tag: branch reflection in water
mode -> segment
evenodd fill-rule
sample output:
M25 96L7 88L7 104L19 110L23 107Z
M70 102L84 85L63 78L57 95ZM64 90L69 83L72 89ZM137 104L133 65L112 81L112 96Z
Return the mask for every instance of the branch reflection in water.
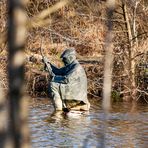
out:
M40 99L35 98L30 100L29 126L31 133L31 141L32 147L46 147L53 146L51 147L61 146L74 147L72 146L88 147L92 146L96 147L100 147L102 138L101 135L104 122L103 123L104 118L104 114L101 106L102 106L101 101L97 101L92 98L91 104L91 108L89 114L78 116L71 116L59 115L59 117L51 116L54 110L52 104L49 100L44 98ZM105 142L106 147L146 147L148 134L147 132L148 114L148 108L147 104L141 104L135 105L131 111L131 103L126 103L122 102L113 104L106 123L107 125L105 136L106 139Z

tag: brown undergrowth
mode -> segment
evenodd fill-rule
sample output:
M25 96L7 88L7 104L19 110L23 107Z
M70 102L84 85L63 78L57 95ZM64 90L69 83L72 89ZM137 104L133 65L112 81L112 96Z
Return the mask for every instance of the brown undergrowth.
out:
M48 72L46 72L42 69L44 69L44 64L39 60L41 62L38 62L38 67L36 63L33 69L33 62L30 62L30 67L29 64L27 64L26 69L26 78L28 93L33 96L48 96L48 85L50 80L49 77ZM88 80L88 95L94 97L101 97L102 93L103 77L103 62L101 58L100 58L99 62L98 60L91 61L81 60L79 59L80 64L84 67ZM59 65L61 64L59 61Z
M62 66L59 56L66 47L75 47L78 55L77 54L78 59L86 71L88 79L88 95L99 98L102 94L103 79L104 59L104 41L106 33L106 5L104 0L84 0L76 1L72 0L72 3L47 16L43 19L30 25L33 27L28 28L27 40L25 52L26 59L25 64L25 79L27 91L31 96L47 96L48 92L48 73L43 72L43 65L40 60L41 56L40 49L42 47L44 55L48 57L51 62L59 67ZM114 35L113 41L114 47L114 54L113 73L112 78L113 82L112 86L113 90L113 96L120 97L127 92L124 91L125 86L124 82L128 80L128 75L125 68L128 61L128 48L129 48L127 36L127 31L125 25L122 8L121 1L119 0L116 7L116 10L112 19L113 25L114 26L112 31ZM138 95L137 101L142 96L147 96L147 60L147 51L148 47L147 36L147 20L145 19L148 13L146 7L142 1L138 6L136 19L137 21L137 37L134 37L133 40L136 38L137 44L133 49L137 49L132 60L135 60L136 65L136 75L135 77L137 85ZM8 89L7 78L7 71L6 67L7 63L7 45L4 41L7 26L6 17L7 17L6 4L5 0L0 0L0 29L1 35L0 40L0 70L1 74L0 81L4 89ZM26 9L28 17L28 21L30 21L47 8L54 5L59 0L30 0ZM127 5L128 9L129 19L133 21L132 16L134 5ZM139 68L139 64L144 65ZM3 43L1 43L2 39Z

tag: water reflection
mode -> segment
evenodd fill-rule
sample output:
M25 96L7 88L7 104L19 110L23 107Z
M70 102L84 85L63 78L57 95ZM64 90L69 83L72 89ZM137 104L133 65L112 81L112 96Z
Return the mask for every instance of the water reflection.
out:
M51 102L47 99L32 99L30 102L30 109L29 124L31 132L31 140L33 148L52 147L83 147L85 144L85 147L102 147L103 143L105 143L105 147L110 148L114 147L131 148L145 148L148 143L148 105L135 105L133 109L130 103L120 103L114 104L111 111L107 117L106 123L104 120L104 114L101 107L101 102L91 102L92 105L89 114L80 115L76 116L67 116L59 114L57 115L52 115L53 109Z

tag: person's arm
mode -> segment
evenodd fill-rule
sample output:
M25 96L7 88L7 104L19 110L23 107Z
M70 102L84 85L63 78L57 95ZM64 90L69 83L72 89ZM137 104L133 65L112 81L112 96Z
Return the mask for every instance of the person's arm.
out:
M52 77L53 75L52 80L53 81L59 83L65 83L63 84L67 83L66 74L66 67L60 68L58 68L52 64L48 61L47 61L45 65L45 68L44 68L47 72L50 66L50 68L52 72Z
M44 66L44 70L48 71L51 76L54 77L55 75L52 70L50 63L49 63L47 58L45 57L43 57L42 61L43 61L45 65Z
M63 75L55 75L54 80L55 82L67 84L70 82L75 82L79 77L77 72L77 68L78 66L79 65L75 64L69 67L64 67L66 68L62 70L66 70L64 71L65 73L65 75L61 76Z
M66 72L65 67L61 68L57 68L57 67L50 63L49 63L51 67L54 74L57 75L64 76L65 74L65 70Z
M74 82L79 78L78 65L79 64L76 64L72 65L72 66L68 72L67 72L66 76L67 82Z
M64 68L58 68L49 62L48 58L46 57L45 57L41 60L44 62L45 66L44 65L44 70L49 72L50 74L51 72L55 75L64 75L65 73L63 72L65 72Z

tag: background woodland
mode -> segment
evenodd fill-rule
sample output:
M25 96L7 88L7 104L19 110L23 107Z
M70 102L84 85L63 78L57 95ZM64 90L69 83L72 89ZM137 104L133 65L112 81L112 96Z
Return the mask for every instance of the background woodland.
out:
M62 66L59 56L65 47L75 47L78 54L78 59L85 69L88 77L88 95L101 99L102 95L104 66L105 44L105 36L107 32L107 22L106 1L102 0L87 0L73 1L67 5L50 14L46 11L49 7L51 8L60 1L56 0L30 0L25 8L27 12L27 29L28 27L27 41L25 51L25 71L27 92L33 96L47 96L48 73L43 71L44 64L41 61L40 47L43 49L45 56L47 56L51 62L58 66ZM112 97L114 101L121 100L119 99L127 100L132 99L144 101L148 103L148 40L148 4L147 0L132 0L128 1L116 0L115 10L111 19L113 26L111 31L113 35L113 54L114 58L113 63L112 82ZM7 81L7 43L6 39L7 27L7 5L5 0L0 0L0 33L0 71L1 73L0 82L3 89L7 90L8 86Z

